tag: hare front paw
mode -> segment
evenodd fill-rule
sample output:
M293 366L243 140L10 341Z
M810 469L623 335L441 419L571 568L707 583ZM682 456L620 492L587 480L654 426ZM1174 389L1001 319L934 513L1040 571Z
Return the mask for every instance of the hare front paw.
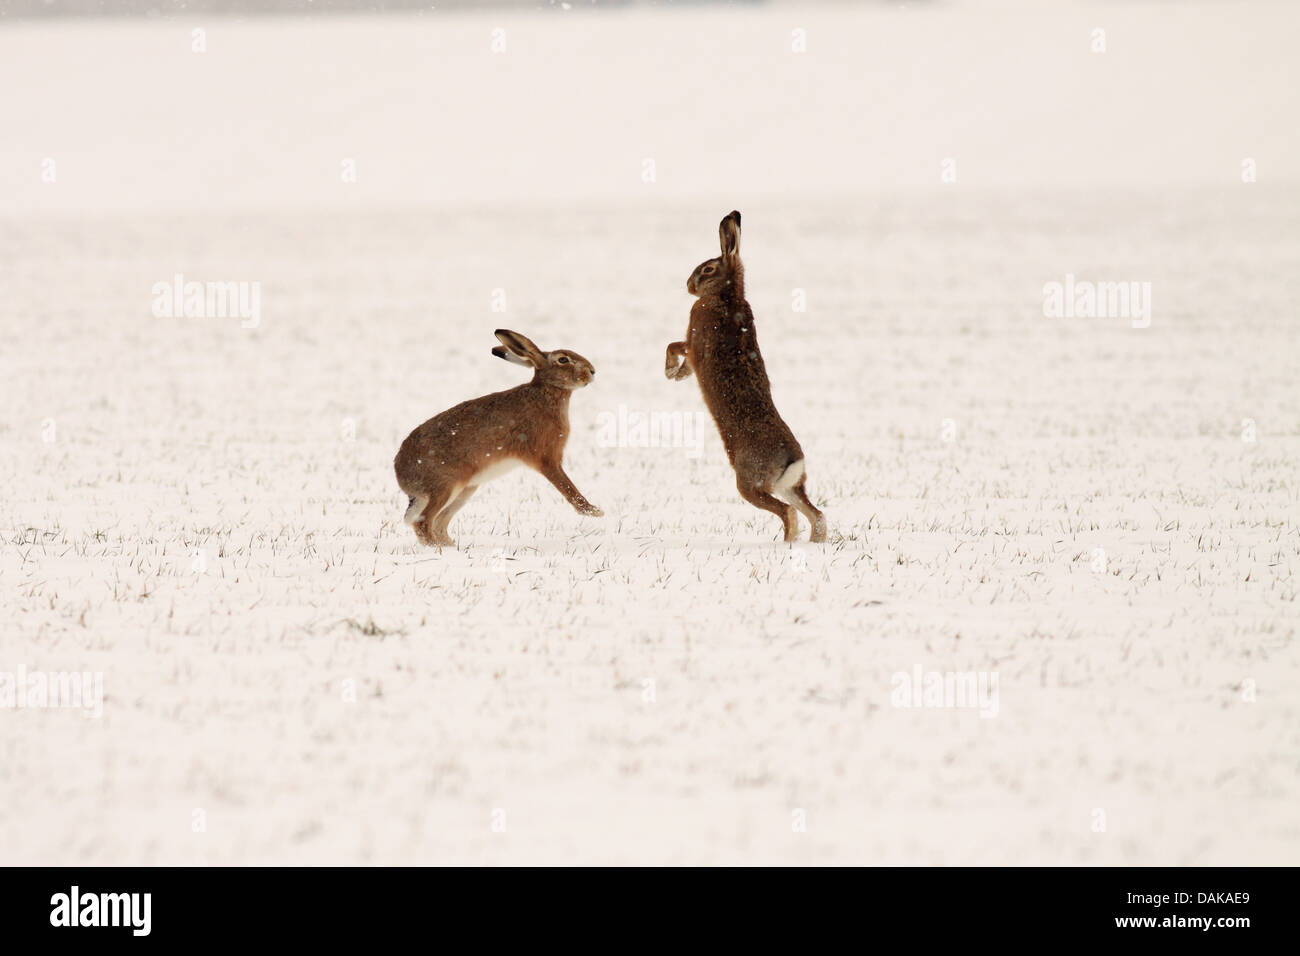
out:
M689 377L693 371L688 361L683 357L681 361L674 365L665 367L665 377L672 381L677 381Z
M600 517L604 515L603 510L587 502L585 502L577 507L579 513L587 516Z

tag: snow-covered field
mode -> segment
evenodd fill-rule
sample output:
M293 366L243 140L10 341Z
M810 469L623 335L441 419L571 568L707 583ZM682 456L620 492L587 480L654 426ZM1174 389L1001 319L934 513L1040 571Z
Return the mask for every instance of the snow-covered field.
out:
M1287 5L1065 6L1050 15L1005 4L931 12L787 8L658 14L213 21L194 55L189 23L0 24L0 536L0 696L5 672L103 672L102 716L44 707L0 708L0 860L11 863L1300 863L1300 578L1299 190L1293 10ZM696 384L663 379L663 347L687 326L686 275L715 250L718 218L741 208L748 283L776 401L808 454L809 488L831 523L827 545L779 544L779 521L743 503L710 422L698 447L650 447L608 424L633 413L692 416L704 410ZM500 325L589 357L600 374L572 399L567 471L605 518L580 518L540 476L521 470L487 486L451 525L458 550L417 548L390 465L401 438L432 413L528 376L488 354ZM1043 286L1067 278L1151 283L1151 319L1045 317ZM154 284L185 279L259 283L259 319L155 316ZM898 707L899 676L972 671L988 693L982 708ZM1096 25L1108 25L1108 52L1087 49ZM807 29L807 54L789 51L793 28Z

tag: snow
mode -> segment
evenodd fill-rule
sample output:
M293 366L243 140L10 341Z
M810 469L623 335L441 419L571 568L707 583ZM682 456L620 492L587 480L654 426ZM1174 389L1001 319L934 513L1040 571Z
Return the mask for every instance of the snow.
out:
M1247 18L1217 4L1035 7L954 5L946 11L786 7L731 11L207 21L208 54L191 54L189 22L0 24L0 90L38 67L47 84L0 104L0 487L1 670L103 672L103 717L47 707L0 711L0 859L13 863L475 863L1294 864L1300 861L1300 661L1296 648L1300 442L1295 355L1300 192L1291 6L1259 4ZM717 220L741 208L746 279L777 404L805 450L809 492L830 522L827 545L780 544L780 521L741 502L717 435L653 447L608 422L702 411L697 384L664 380L663 349L687 328L686 276L717 249ZM409 430L446 407L527 378L489 353L499 326L589 357L600 375L572 397L566 472L605 517L582 517L528 468L485 485L451 524L458 550L421 549L406 525L391 460ZM1047 318L1043 287L1066 279L1152 283L1150 327L1122 318ZM155 317L151 288L179 273L198 282L260 282L260 319ZM974 708L896 706L896 675L974 672L997 692L995 717ZM792 28L808 29L808 54L789 54ZM505 26L509 52L493 57L490 29ZM1240 181L1244 157L1258 159L1259 183ZM1087 51L1100 17L1110 50ZM957 157L957 182L939 180L944 157Z

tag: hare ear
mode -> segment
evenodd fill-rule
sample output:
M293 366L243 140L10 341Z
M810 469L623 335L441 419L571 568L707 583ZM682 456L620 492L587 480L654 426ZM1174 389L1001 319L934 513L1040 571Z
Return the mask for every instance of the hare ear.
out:
M540 369L547 365L546 357L531 340L520 334L506 329L497 329L494 333L504 347L494 347L491 352L498 357L514 363Z
M721 221L719 228L722 257L726 260L733 261L738 257L740 234L741 214L737 211L733 211Z
M491 353L495 356L515 364L532 367L532 363L526 359L518 356L501 346L492 347Z

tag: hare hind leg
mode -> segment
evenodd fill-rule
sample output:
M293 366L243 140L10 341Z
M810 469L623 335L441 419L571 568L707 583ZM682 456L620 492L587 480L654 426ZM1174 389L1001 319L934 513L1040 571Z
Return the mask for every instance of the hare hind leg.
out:
M739 494L748 502L758 508L772 512L781 518L783 523L784 539L787 543L796 539L798 532L797 512L794 506L783 502L766 491L738 481Z
M477 486L466 486L433 518L431 526L434 539L439 545L454 546L454 542L448 532L448 526L450 521L460 509L464 506L477 490Z
M806 477L801 477L798 483L781 493L782 497L799 509L810 522L811 527L810 542L825 542L827 534L827 527L824 514L815 507L807 495L805 485Z
M461 487L447 483L438 485L430 489L426 496L415 496L407 512L406 521L411 524L418 540L422 545L440 547L452 543L444 532L440 537L435 531L435 519ZM416 513L415 509L422 499L424 503L423 508Z

